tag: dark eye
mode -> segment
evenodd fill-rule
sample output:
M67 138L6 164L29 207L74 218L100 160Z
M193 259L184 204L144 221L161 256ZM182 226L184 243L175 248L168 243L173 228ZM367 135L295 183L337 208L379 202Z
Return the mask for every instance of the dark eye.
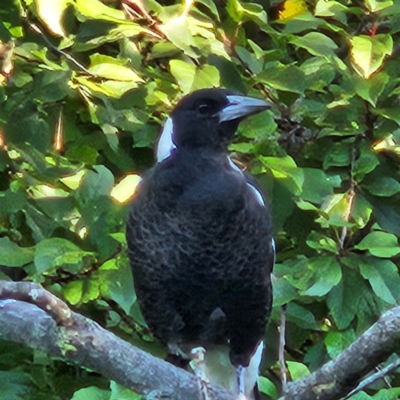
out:
M199 113L204 115L205 114L209 113L210 107L210 105L206 103L203 103L199 105L197 109Z

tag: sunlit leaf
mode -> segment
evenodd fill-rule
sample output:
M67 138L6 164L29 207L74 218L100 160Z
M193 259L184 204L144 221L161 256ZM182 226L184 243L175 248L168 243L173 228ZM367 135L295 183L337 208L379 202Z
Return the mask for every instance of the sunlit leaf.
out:
M365 0L365 5L371 13L375 13L384 9L392 6L393 5L393 1L391 0L386 0L381 1L377 0Z
M64 13L66 9L72 2L71 0L35 0L35 2L38 12L39 17L45 24L50 31L52 33L59 36L66 36L64 28L62 24L62 18Z
M308 12L307 1L305 0L286 0L281 4L282 10L279 11L279 20L284 21L284 20L288 20L304 13Z
M387 34L378 34L374 36L370 36L362 35L353 37L350 41L351 47L350 53L353 67L361 76L367 79L379 69L382 67L385 57L393 53L393 40L391 36Z
M110 194L112 198L121 203L125 202L131 198L135 192L137 186L141 179L139 175L135 174L128 174L116 185L112 189Z
M124 13L120 10L113 8L109 7L102 2L98 0L75 0L75 7L79 13L87 18L92 19L97 19L104 20L112 22L122 22L126 20Z

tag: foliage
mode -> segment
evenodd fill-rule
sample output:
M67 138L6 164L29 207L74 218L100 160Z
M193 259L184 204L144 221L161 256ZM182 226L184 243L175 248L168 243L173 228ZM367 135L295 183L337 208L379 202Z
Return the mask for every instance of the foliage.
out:
M161 347L151 338L136 304L131 273L127 262L124 228L130 198L141 173L152 164L152 148L163 120L182 95L201 87L222 86L272 101L274 108L244 122L231 148L234 156L258 177L270 199L279 254L274 279L274 310L266 336L267 352L260 389L276 398L279 388L277 378L277 327L281 306L287 304L288 370L295 380L339 354L385 310L398 303L400 296L399 258L400 214L399 146L395 143L400 140L399 79L400 1L298 0L252 2L229 0L225 3L206 0L178 2L146 0L142 3L90 0L2 0L0 4L0 43L2 79L0 89L0 249L1 278L37 280L79 310L139 346L155 354L162 355ZM9 399L133 399L138 397L88 371L72 367L7 342L0 342L0 387ZM387 398L398 393L399 380L396 374L390 378L395 389L383 389L378 385L352 398Z

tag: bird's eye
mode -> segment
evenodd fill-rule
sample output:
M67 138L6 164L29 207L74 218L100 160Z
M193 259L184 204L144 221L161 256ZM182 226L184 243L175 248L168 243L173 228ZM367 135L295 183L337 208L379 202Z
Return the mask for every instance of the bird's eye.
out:
M204 114L203 115L208 113L210 109L210 105L206 103L203 103L199 105L197 109L200 114Z

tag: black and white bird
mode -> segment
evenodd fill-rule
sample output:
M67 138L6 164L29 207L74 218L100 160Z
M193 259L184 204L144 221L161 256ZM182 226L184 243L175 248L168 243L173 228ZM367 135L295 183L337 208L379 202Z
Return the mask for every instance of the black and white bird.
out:
M270 108L270 104L262 100L239 95L223 89L214 88L195 91L180 101L167 120L158 143L156 165L144 175L132 204L126 231L130 262L133 273L137 298L146 322L153 333L167 348L170 360L190 359L192 350L205 348L203 369L210 381L223 384L242 397L253 398L262 352L265 327L270 314L272 299L271 276L275 254L269 211L265 200L254 178L237 167L228 156L228 147L241 120L249 116ZM228 373L218 366L213 373L211 364L227 363Z

